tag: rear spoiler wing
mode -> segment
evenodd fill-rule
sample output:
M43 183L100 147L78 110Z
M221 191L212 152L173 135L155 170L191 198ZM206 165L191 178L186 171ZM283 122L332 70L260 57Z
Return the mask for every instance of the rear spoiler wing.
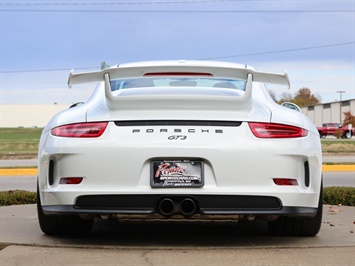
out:
M290 87L290 81L287 73L280 74L261 72L246 68L224 67L198 66L192 66L184 65L182 66L159 66L121 67L123 68L118 67L106 69L103 69L99 71L80 73L76 73L72 70L70 73L68 81L68 86L71 87L71 85L92 82L98 82L105 81L105 75L108 74L110 79L131 78L143 77L147 73L177 72L210 73L217 77L230 78L238 78L248 80L248 74L252 74L252 81L256 82L278 84Z
M147 105L147 97L135 97L131 99L131 97L116 97L112 94L111 89L110 80L114 79L143 77L147 73L174 73L179 72L202 73L211 73L214 77L233 78L238 78L247 80L245 92L242 97L228 97L224 96L224 98L208 97L216 104L222 107L228 102L234 107L237 102L241 108L250 106L252 91L252 83L255 82L269 83L285 85L291 87L287 73L279 74L259 72L252 69L231 67L224 67L204 66L198 65L194 66L189 65L179 66L174 65L162 66L150 66L120 67L105 69L99 71L75 74L71 71L68 82L69 87L74 84L78 84L90 82L99 82L104 81L105 85L105 95L108 107L112 109L123 108L129 108L130 104L130 100L139 101L142 106ZM189 100L186 97L164 96L168 102L171 100L185 102ZM199 105L195 99L194 105ZM153 102L149 105L154 105Z

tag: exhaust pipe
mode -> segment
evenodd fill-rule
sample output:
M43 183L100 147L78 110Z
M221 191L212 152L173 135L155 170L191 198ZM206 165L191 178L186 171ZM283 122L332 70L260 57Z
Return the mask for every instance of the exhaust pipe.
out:
M180 210L182 214L186 217L189 217L196 213L196 205L195 201L189 198L185 198L185 199L181 201L180 206Z
M164 199L160 201L159 206L159 210L162 215L166 216L170 216L174 213L175 209L175 205L174 201L169 198L164 198Z

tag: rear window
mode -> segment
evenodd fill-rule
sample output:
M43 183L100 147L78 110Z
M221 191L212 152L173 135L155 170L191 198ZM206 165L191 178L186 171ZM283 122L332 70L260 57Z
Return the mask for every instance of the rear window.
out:
M168 89L174 87L193 87L216 88L232 89L236 90L245 91L246 80L234 79L213 78L197 77L160 77L162 78L154 77L142 77L144 78L121 79L111 80L111 90L114 91L135 88L155 87L166 88Z

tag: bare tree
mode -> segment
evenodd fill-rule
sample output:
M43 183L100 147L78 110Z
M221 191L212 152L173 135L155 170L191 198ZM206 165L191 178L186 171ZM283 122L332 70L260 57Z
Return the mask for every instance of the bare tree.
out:
M272 99L276 102L279 102L277 100L276 93L272 90L268 90L269 93Z
M281 97L279 101L276 101L281 104L281 103L286 102L293 102L294 98L291 93L287 92L283 92L281 95Z

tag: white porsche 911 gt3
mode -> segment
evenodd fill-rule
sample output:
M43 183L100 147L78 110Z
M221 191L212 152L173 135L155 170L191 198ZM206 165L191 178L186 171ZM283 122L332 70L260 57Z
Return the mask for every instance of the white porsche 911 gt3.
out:
M124 64L102 69L96 72L70 74L69 85L95 81L100 82L88 102L60 112L49 122L43 131L39 146L38 207L39 224L43 232L50 235L90 233L95 218L132 219L136 218L186 221L193 220L237 220L261 218L268 222L270 234L277 235L313 236L319 232L322 218L322 198L321 147L318 131L311 121L301 113L276 104L266 90L264 83L271 83L289 85L288 75L259 72L250 66L223 62L191 61L158 61Z

